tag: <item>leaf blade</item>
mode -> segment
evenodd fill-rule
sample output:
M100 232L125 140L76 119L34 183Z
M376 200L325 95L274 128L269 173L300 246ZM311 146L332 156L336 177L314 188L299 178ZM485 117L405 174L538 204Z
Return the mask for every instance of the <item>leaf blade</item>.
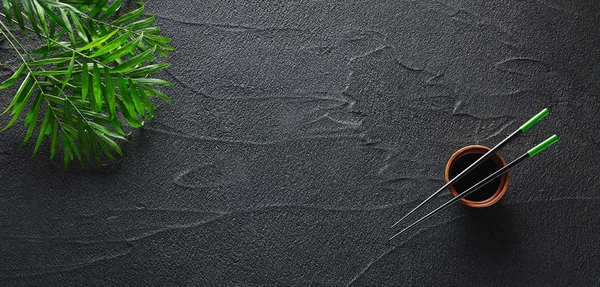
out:
M94 63L93 66L93 80L92 78L93 86L93 105L94 111L101 111L102 107L102 88L100 71L96 63Z
M26 67L25 64L22 64L12 76L10 77L0 85L0 89L4 89L9 87L13 85L16 81L22 74Z

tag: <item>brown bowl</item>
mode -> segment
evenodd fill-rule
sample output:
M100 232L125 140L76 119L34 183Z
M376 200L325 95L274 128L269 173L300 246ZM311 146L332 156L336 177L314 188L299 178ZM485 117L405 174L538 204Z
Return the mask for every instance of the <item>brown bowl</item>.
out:
M464 198L460 200L465 205L476 208L482 208L491 206L500 200L504 195L507 189L509 181L509 174L506 173L500 177L500 181L494 194L490 197L481 201L475 201ZM473 154L478 154L483 155L491 149L487 147L478 145L473 145L464 147L454 153L446 165L445 174L445 181L449 182L452 169L457 160L466 155ZM496 164L499 169L507 164L502 157L497 153L496 153L489 158ZM453 196L457 196L459 194L452 185L449 189ZM468 174L465 178L461 179L462 180L469 176Z

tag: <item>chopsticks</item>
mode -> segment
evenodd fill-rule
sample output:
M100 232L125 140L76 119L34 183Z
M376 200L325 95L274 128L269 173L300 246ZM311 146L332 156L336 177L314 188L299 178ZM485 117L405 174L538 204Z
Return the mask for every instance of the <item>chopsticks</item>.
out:
M505 173L512 167L526 159L534 156L548 147L558 141L558 137L554 135L508 164L465 191L450 200L391 237L390 240L437 213L453 203L467 196L477 190L481 187ZM490 150L480 158L439 189L422 202L394 224L392 226L393 228L421 207L442 191L458 181L483 162L490 157L499 149L519 135L527 131L543 118L548 115L549 111L545 109L533 117L514 132Z
M530 158L534 156L559 140L556 134L549 138L508 164L484 179L465 191L445 203L426 215L415 222L394 235L388 240L391 240L406 231L444 209L453 203L458 201L463 198L469 195L488 183L499 177L505 173L511 168L515 166L526 159Z

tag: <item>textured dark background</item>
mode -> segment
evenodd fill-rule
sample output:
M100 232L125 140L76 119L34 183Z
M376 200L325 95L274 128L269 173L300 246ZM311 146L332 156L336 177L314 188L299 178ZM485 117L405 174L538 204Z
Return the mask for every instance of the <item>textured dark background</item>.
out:
M74 285L319 286L457 286L587 286L600 284L599 149L600 109L600 1L535 0L443 1L311 1L160 1L147 1L147 12L156 13L165 34L174 38L173 66L163 76L176 84L168 91L174 103L161 105L154 120L132 135L122 162L94 170L74 166L65 172L61 160L48 162L47 153L31 159L31 145L18 149L24 131L16 128L0 135L0 285L70 286ZM456 149L469 144L494 145L543 107L551 109L550 116L500 153L509 161L555 132L562 141L548 151L514 169L507 195L497 205L480 211L457 204L394 242L388 242L392 222L442 184L445 162ZM4 43L1 52L4 79L17 62ZM12 92L2 91L0 103L6 107ZM450 199L446 192L435 203Z

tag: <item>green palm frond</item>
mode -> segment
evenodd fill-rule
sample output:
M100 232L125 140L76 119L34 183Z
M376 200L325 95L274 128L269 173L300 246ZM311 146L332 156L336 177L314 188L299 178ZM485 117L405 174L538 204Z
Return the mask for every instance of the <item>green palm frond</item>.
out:
M115 161L115 154L123 155L116 140L126 140L123 126L138 128L154 115L155 106L150 98L156 97L169 102L168 97L156 88L160 86L171 86L169 82L151 76L170 65L166 63L156 63L157 56L167 58L167 52L172 50L169 38L159 35L160 28L154 25L154 15L144 15L144 7L141 2L139 8L117 17L116 12L121 8L122 0L1 0L7 25L0 17L0 31L17 54L22 63L15 73L0 85L0 90L21 83L12 101L4 112L13 116L3 130L8 129L24 115L24 124L28 128L23 143L27 142L37 131L37 138L33 154L37 153L45 137L50 139L50 158L54 157L58 148L60 139L66 166L76 158L82 163L102 162L102 154ZM37 50L27 51L12 32L15 28L26 34L33 34L45 42Z

